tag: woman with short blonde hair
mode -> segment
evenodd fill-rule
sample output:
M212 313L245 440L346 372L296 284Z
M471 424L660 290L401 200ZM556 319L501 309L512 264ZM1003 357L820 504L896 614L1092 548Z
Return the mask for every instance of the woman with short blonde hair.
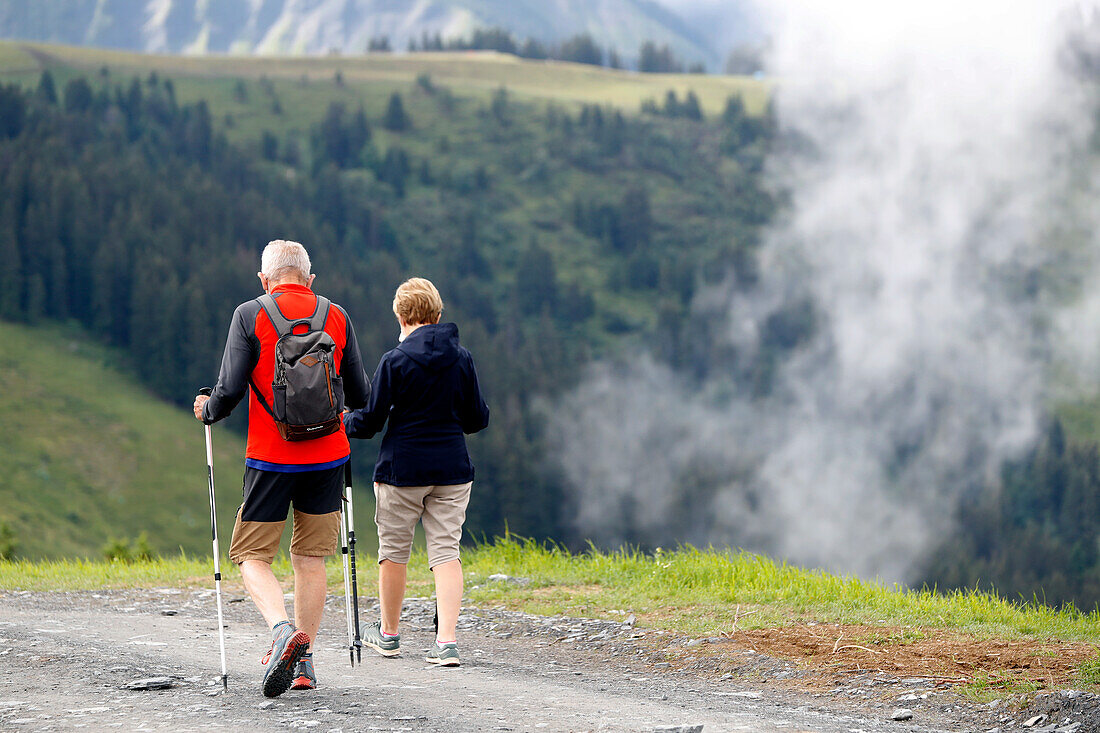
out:
M436 642L425 660L444 667L460 664L455 631L461 604L463 581L459 545L474 475L464 436L486 428L490 412L482 396L472 355L460 345L455 323L439 324L444 304L436 287L426 278L409 278L397 288L392 305L401 330L397 347L383 355L375 372L371 397L366 407L344 415L348 437L371 438L387 424L374 474L378 537L380 621L368 626L363 636L364 643L386 657L400 653L399 620L415 526L420 520L425 532L429 566L435 577L438 621Z

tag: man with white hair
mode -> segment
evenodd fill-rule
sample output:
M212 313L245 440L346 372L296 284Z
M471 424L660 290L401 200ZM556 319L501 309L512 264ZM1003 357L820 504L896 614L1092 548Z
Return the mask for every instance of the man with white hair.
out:
M249 418L242 504L235 522L229 556L240 567L244 585L273 632L272 647L262 661L266 666L262 688L265 696L275 697L290 689L314 689L316 684L311 651L318 631L326 593L325 557L337 551L345 464L350 458L350 445L339 419L313 434L292 434L285 423L287 388L274 383L285 378L286 361L280 361L281 376L275 372L277 345L289 334L313 334L326 350L302 357L301 362L336 372L317 372L332 404L321 406L339 416L344 406L354 409L365 405L371 392L350 318L341 307L311 292L314 279L308 254L300 243L276 239L264 248L258 277L266 295L239 305L233 315L217 383L209 396L195 397L194 416L208 424L224 419L248 392ZM291 505L294 510L290 550L294 576L294 622L288 618L282 589L271 568Z

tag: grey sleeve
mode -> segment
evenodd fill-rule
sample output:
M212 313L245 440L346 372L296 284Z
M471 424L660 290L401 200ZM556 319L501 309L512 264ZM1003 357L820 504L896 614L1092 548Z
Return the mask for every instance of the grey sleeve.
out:
M209 399L203 407L203 423L211 424L227 417L247 393L251 376L259 355L259 345L255 335L255 319L258 309L252 309L247 302L238 307L233 314L222 359L218 380Z
M345 310L341 308L346 324L346 339L340 369L341 376L343 380L345 406L349 409L354 410L367 405L371 392L371 385L365 373L361 355L356 336L350 317Z

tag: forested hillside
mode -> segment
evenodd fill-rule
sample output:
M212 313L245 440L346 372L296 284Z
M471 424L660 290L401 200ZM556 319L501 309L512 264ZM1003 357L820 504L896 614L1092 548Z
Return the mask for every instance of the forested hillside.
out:
M76 320L105 342L129 350L136 373L160 394L183 406L215 375L231 309L258 292L255 277L261 247L273 237L295 238L310 247L319 289L346 306L355 322L366 361L371 364L395 342L390 302L395 284L414 272L436 280L467 345L474 352L493 411L493 428L471 442L479 477L479 499L471 508L469 531L475 536L504 530L568 540L560 518L570 509L543 451L540 422L531 406L574 382L585 360L628 342L674 338L700 281L724 277L731 263L750 257L757 229L770 216L772 201L761 189L759 171L770 134L767 119L747 116L739 99L731 99L726 116L703 120L695 96L662 99L650 115L626 114L613 108L522 102L501 88L488 100L459 97L426 77L400 90L376 96L370 87L350 88L338 77L325 82L332 100L307 129L280 127L280 110L298 105L292 91L273 95L270 84L240 80L229 105L251 100L270 110L271 130L258 121L233 145L225 135L237 127L233 115L203 102L180 104L173 80L152 74L141 78L61 69L44 73L33 87L0 89L0 256L8 265L0 274L0 316L17 321ZM355 460L366 474L374 451L363 445Z
M0 318L31 324L70 322L129 355L128 369L158 394L182 407L215 376L229 315L236 304L257 294L258 252L273 237L295 238L311 248L319 289L349 308L369 365L395 343L390 301L396 283L414 273L434 279L477 362L493 411L492 428L470 442L480 478L468 525L470 537L511 531L579 546L585 538L571 535L572 497L563 493L559 461L548 453L544 418L592 360L643 351L676 367L687 378L728 369L731 388L766 396L777 364L811 334L817 316L812 302L781 303L764 325L763 348L747 367L739 355L722 352L724 317L702 318L697 295L710 284L753 288L756 244L779 206L762 175L769 150L778 145L771 116L755 96L731 94L722 106L712 100L729 80L696 77L701 94L685 93L681 77L599 78L599 87L569 67L553 70L571 81L568 88L554 88L548 68L527 62L477 63L477 74L507 72L527 93L483 85L467 66L446 77L447 60L371 67L365 64L273 66L271 77L246 64L242 76L220 73L169 72L166 59L149 59L156 70L137 73L138 57L105 56L101 66L63 64L56 55L1 46L15 60L0 98ZM932 553L919 580L950 586L990 584L1007 592L1093 606L1100 598L1096 523L1090 519L1100 479L1089 404L1074 407L1069 431L1052 418L1048 441L953 508L959 531ZM366 485L376 446L359 443L354 456L360 483ZM627 104L658 79L674 87ZM585 104L598 87L616 104Z

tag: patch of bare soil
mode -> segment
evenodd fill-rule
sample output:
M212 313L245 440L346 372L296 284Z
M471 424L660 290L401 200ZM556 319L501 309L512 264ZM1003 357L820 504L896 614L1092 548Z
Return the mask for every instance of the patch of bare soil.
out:
M1042 643L1026 640L982 639L948 630L929 628L918 630L858 625L817 624L795 624L786 627L738 631L728 635L706 638L704 644L670 649L670 662L681 665L688 659L709 658L713 672L735 672L744 667L744 650L792 661L809 674L799 678L811 688L840 676L870 672L879 672L898 677L917 677L958 684L978 681L1011 689L1030 683L1049 690L1073 684L1081 664L1097 657L1100 650L1096 644L1054 641Z

